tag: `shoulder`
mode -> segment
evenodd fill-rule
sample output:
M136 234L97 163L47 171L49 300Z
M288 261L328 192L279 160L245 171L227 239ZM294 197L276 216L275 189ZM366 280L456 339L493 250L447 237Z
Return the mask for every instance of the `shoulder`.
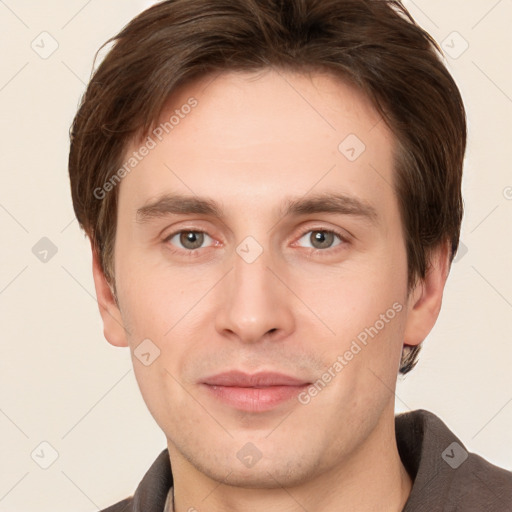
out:
M452 470L452 476L448 501L459 507L452 510L486 510L486 512L501 512L505 510L512 510L512 472L496 466L487 461L477 454L468 453L467 458L460 466Z
M435 415L422 409L396 416L397 443L402 461L413 479L413 487L404 512L432 512L432 510L443 510L443 512L501 512L512 509L512 472L497 467L476 454L470 453L452 431Z
M164 449L158 456L149 469L148 469L133 495L101 511L102 512L161 512L164 508L168 493L173 484L173 480L169 456L168 449Z

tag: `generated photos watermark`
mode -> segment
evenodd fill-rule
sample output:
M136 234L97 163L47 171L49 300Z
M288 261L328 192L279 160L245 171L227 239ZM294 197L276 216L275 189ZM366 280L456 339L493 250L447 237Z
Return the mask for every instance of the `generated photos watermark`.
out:
M324 389L362 350L367 345L369 340L375 338L396 316L399 313L403 310L403 304L396 302L384 313L380 314L379 319L372 325L363 329L351 343L350 347L343 354L338 356L331 366L312 384L304 391L298 395L298 399L301 404L306 405Z
M198 104L198 100L191 96L179 109L175 109L167 121L160 123L148 136L143 144L137 150L133 152L120 168L111 176L105 182L102 186L94 189L93 194L96 199L101 200L119 184L123 178L127 176L157 145L168 134L185 119Z

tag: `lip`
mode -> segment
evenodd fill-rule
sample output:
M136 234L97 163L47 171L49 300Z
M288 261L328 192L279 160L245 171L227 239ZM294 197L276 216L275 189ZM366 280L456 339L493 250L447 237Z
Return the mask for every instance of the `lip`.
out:
M259 387L261 388L273 386L302 386L310 383L304 380L283 374L274 372L260 372L251 375L240 371L227 371L204 379L203 383L208 385L217 386L240 387Z
M304 389L312 383L288 375L272 372L260 372L253 375L238 371L229 371L206 378L201 384L212 396L224 404L239 410L250 412L262 412L271 410L295 397Z

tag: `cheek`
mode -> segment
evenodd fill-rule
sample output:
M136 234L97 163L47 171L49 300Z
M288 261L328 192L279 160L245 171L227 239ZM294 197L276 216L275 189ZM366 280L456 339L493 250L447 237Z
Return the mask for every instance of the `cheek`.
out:
M191 405L179 370L186 364L188 355L192 349L190 341L192 332L197 328L190 310L197 301L197 296L181 288L179 282L174 281L168 282L147 274L140 280L135 271L124 281L122 308L123 318L130 331L129 342L135 375L140 391L151 414L162 429L168 430L169 417L181 417L182 422L188 421L185 412ZM141 354L149 351L151 363L147 364L147 359Z
M383 395L376 392L376 385L384 394L388 393L386 386L392 389L397 375L403 341L406 313L407 269L405 250L400 240L397 240L394 247L390 244L360 258L353 264L342 265L335 271L318 268L317 274L309 272L308 278L296 276L301 285L296 293L317 313L319 318L332 332L326 330L320 345L315 350L321 350L327 367L331 367L337 360L337 368L342 368L343 379L335 379L334 387L341 393L348 389L360 398L384 400ZM317 320L317 326L323 327Z
M144 264L137 261L135 257L128 257L121 262L116 273L119 277L119 294L123 316L133 328L132 337L134 341L141 336L158 339L163 339L176 323L185 317L205 291L210 280L208 276L196 271L181 271L177 269L173 269L159 261L152 262L150 257L143 258Z
M391 309L389 316L395 317L397 306L392 310L395 303L405 305L407 268L404 259L399 255L390 254L383 258L367 257L355 262L342 263L337 268L308 267L307 274L299 270L290 276L290 282L294 282L294 289L299 297L336 336L352 336L379 321L381 315Z
M204 332L204 324L213 312L208 309L208 292L212 287L212 280L215 276L197 272L172 271L168 268L159 270L135 265L126 273L119 291L122 315L129 332L128 336L136 374L142 390L147 389L151 394L160 389L159 382L172 380L172 375L179 380L179 372L186 360L197 348L197 340L204 339L209 333ZM136 357L139 345L144 340L150 340L158 357L150 367L151 371L138 361ZM153 388L148 384L153 381Z

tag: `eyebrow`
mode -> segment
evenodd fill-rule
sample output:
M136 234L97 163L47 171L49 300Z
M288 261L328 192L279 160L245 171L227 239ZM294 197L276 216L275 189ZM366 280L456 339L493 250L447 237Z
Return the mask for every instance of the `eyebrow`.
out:
M319 213L328 213L355 216L363 219L374 225L378 224L379 217L376 209L367 202L352 196L343 194L323 193L285 200L284 205L279 209L278 216L282 218L288 216L296 216ZM205 215L224 219L225 215L220 204L210 198L194 196L173 194L166 194L147 204L138 209L136 213L136 220L140 223L145 223L157 218L163 217L172 214L184 215L195 214Z

